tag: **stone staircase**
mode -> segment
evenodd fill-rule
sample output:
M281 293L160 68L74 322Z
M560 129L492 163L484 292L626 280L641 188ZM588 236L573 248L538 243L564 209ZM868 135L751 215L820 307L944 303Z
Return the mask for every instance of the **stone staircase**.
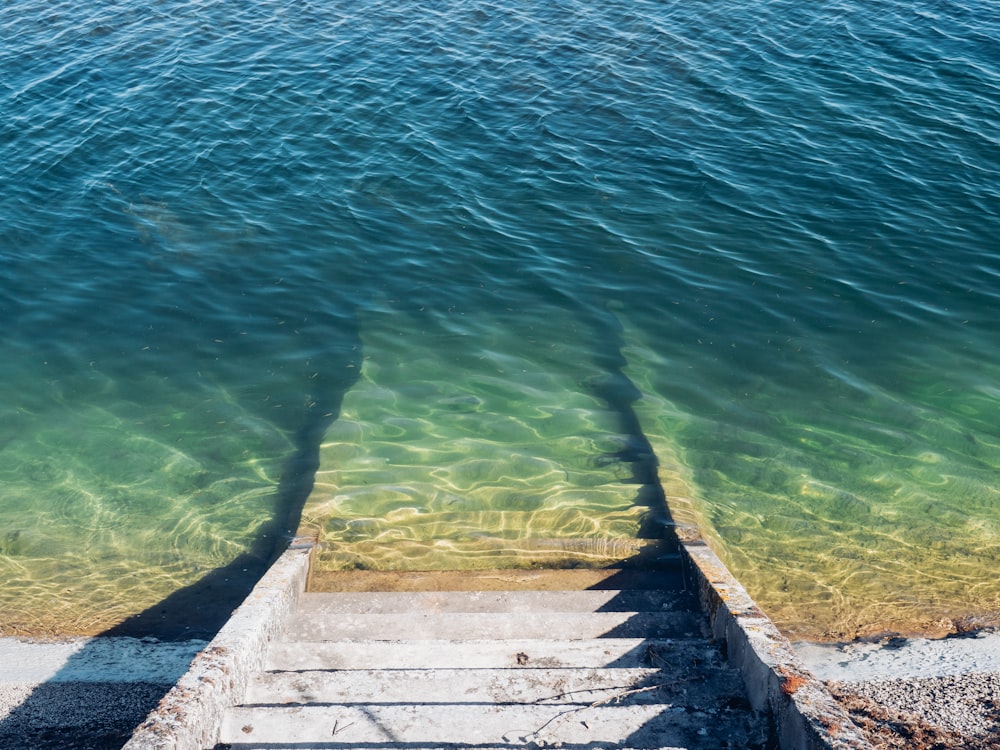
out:
M686 589L678 560L660 560L653 569L452 571L437 573L326 572L321 593L303 593L268 647L263 668L253 673L241 702L224 710L217 748L368 749L560 747L566 749L629 748L756 749L772 748L767 717L750 709L740 677L708 637L695 595Z

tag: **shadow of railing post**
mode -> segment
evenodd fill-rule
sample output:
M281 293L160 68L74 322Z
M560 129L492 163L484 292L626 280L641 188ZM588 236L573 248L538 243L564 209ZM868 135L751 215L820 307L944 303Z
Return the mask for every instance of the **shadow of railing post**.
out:
M623 352L624 345L623 327L617 316L610 310L596 308L585 313L595 333L593 338L602 344L592 352L599 374L587 380L588 389L605 403L618 420L618 429L625 439L625 447L613 456L622 463L630 465L633 474L630 480L639 486L635 503L648 509L643 518L638 534L640 539L659 539L679 550L679 545L674 522L659 475L659 463L652 445L646 435L634 406L642 397L642 392L623 370L629 364Z

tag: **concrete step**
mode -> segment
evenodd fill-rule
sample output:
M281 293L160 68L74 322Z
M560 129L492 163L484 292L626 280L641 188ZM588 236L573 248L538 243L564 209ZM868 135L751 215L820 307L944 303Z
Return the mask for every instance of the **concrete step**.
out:
M631 698L629 691L643 689L634 696L644 703L655 702L661 670L646 668L629 669L540 669L511 671L504 669L444 669L277 672L259 674L251 682L244 704L342 704L346 705L491 703L496 704L527 703L548 703L589 705L597 701Z
M527 548L560 546L567 549L585 550L602 556L624 558L654 541L636 538L646 509L629 501L623 506L580 508L559 503L552 507L537 507L525 510L497 509L493 507L477 507L467 498L447 508L401 508L385 517L370 517L363 511L353 517L328 518L321 533L323 541L319 552L332 551L335 547L348 548L371 547L389 542L402 541L466 545L473 549L479 543L489 544L496 540L522 543Z
M274 744L262 745L252 742L248 743L233 743L219 744L212 750L291 750L291 746ZM395 746L377 743L356 746L365 750L442 750L442 744L430 745L411 744ZM298 743L294 744L294 750L346 750L355 746L351 745L345 745L338 743L318 742L314 743ZM601 750L590 743L579 745L560 743L556 747L560 750ZM477 745L474 750L512 750L519 746L505 745ZM692 750L689 748L674 747L658 747L654 750ZM647 748L632 748L615 746L613 750L651 750ZM464 743L445 746L456 750L467 747ZM540 745L527 744L526 748L543 747Z
M626 668L661 667L674 663L699 664L707 661L714 650L705 639L673 639L613 638L568 640L564 639L509 639L501 641L490 638L479 640L355 640L316 642L275 642L269 651L265 669L275 671L380 669L481 668L582 668L613 667Z
M326 530L314 556L313 570L317 572L356 569L385 570L454 570L510 567L524 569L543 567L566 569L581 567L601 568L627 561L657 564L661 555L677 560L676 549L666 549L661 541L636 539L641 517L639 509L631 507L624 513L613 512L599 520L580 515L573 521L566 520L564 509L523 512L500 511L419 513L409 518L403 526L393 522L386 526L380 519L356 519L341 529ZM539 536L537 532L550 533L550 529L560 529L561 536ZM359 537L359 527L365 532Z
M297 704L360 704L375 705L401 703L436 704L440 703L535 704L550 703L587 705L607 701L620 705L663 702L683 703L684 685L689 679L690 670L679 664L669 669L645 668L466 669L423 669L275 672L258 674L251 680L244 705ZM723 670L718 662L712 671L717 674ZM699 673L698 680L707 676Z
M505 570L441 573L343 572L327 576L337 593L302 593L295 612L285 618L282 634L270 644L265 669L253 675L241 704L226 711L218 747L246 750L283 747L415 750L448 747L499 748L557 746L567 750L593 750L610 744L618 748L713 750L723 747L762 748L767 728L747 703L739 674L725 665L722 653L706 636L701 614L678 572L667 567L639 570Z
M327 579L342 591L480 591L469 597L351 597L339 605L320 597L302 606L312 614L288 615L305 596L309 547L297 542L286 551L230 621L127 743L130 749L212 747L218 750L304 750L391 749L557 747L567 750L597 750L610 744L618 750L684 750L836 748L860 750L868 745L830 695L791 656L791 647L707 547L693 541L684 546L693 583L709 614L712 635L688 635L663 637L663 630L693 624L691 611L669 609L681 587L650 596L618 593L619 589L656 589L664 570L557 571L519 570L429 573L338 572ZM574 579L580 588L607 592L589 601L598 610L588 614L580 596L558 592ZM553 591L551 597L538 597L539 611L531 611L531 597L485 595L485 591ZM283 637L283 624L298 619ZM373 634L379 621L385 626L381 635Z
M692 637L701 633L701 622L693 612L628 612L556 613L544 612L490 613L449 612L446 616L433 612L419 612L376 614L343 613L339 614L296 613L288 619L283 638L290 641L326 641L351 639L400 640L404 639L461 640L475 639L544 638L555 636L566 639L621 638L645 637L651 638Z
M317 705L287 707L241 706L229 711L223 721L219 742L237 748L262 747L305 747L311 744L328 747L352 747L377 745L399 748L423 745L439 748L451 744L461 747L542 744L583 745L593 748L596 742L647 748L694 745L710 731L721 747L750 747L741 715L712 714L664 704L579 706L555 705L502 705L478 704L329 706Z
M384 614L414 612L485 613L504 613L544 612L559 613L628 612L695 611L693 599L684 591L642 590L586 590L582 591L492 591L446 592L308 593L299 601L299 614L332 615L352 613L365 614Z

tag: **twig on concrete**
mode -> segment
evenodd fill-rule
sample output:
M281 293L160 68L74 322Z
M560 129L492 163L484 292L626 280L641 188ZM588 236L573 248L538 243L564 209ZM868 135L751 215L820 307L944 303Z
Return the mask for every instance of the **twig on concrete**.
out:
M605 699L591 703L589 707L596 707L608 704L612 702L619 703L622 699L631 695L657 690L663 687L658 684L640 688L636 688L624 691L611 696Z

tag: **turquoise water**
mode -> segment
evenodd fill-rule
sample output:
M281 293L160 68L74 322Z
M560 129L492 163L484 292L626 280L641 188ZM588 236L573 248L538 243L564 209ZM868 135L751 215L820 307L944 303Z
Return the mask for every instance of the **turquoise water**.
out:
M534 537L627 537L641 521L640 484L621 457L631 438L605 394L610 386L633 405L679 519L697 522L752 592L787 630L840 636L1000 612L995 570L1000 550L1000 365L996 319L1000 286L1000 22L984 2L675 3L607 1L497 5L485 2L163 2L159 4L7 2L0 17L0 308L5 322L0 387L0 628L7 632L87 632L103 629L258 547L261 536L299 522L285 507L319 467L302 523L338 542L412 542L525 535L519 523L541 523ZM461 527L432 526L431 538L407 531L417 518Z

